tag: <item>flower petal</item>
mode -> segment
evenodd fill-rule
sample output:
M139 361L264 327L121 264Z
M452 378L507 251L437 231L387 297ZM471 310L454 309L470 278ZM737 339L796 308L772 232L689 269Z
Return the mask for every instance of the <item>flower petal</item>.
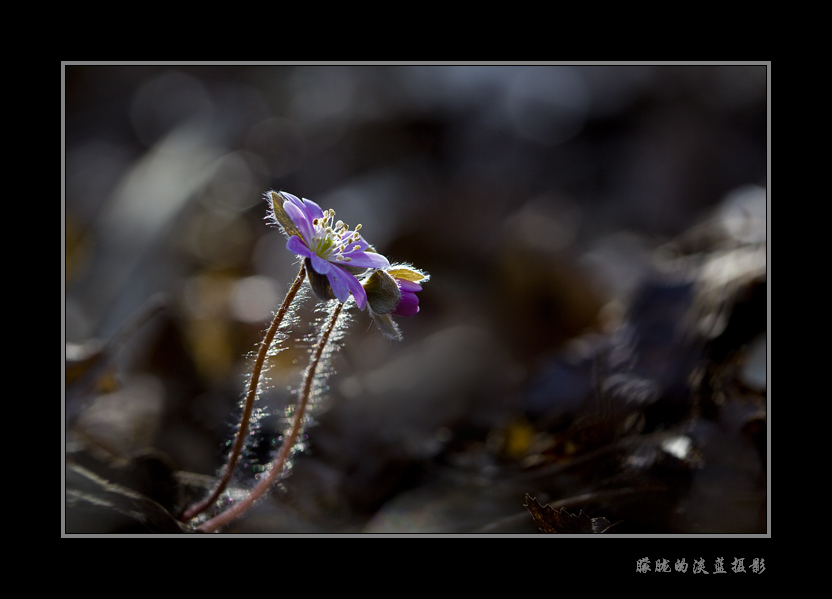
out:
M311 258L316 255L309 248L301 237L293 236L288 239L285 247L290 251L296 254L304 257Z
M314 270L320 274L327 275L334 269L337 268L331 263L313 253L310 257Z
M305 210L309 218L310 222L315 219L322 219L324 215L323 211L319 205L313 201L307 199L303 199L302 202Z
M419 312L419 300L415 293L407 292L403 292L401 300L393 311L395 315L410 317Z
M303 213L306 220L311 224L314 219L323 217L323 213L320 207L315 203L309 200L302 200L290 193L282 191L279 193L284 199L284 205L286 201L295 206Z
M390 266L388 259L379 253L373 252L356 251L354 252L345 252L343 255L350 258L349 266L364 268L377 268L382 269Z
M327 274L333 293L339 301L344 302L349 298L350 290L348 282L348 278L353 276L342 269L334 266Z
M402 292L417 292L422 290L422 286L417 283L403 279L398 279L397 284Z
M346 280L358 308L363 311L367 303L367 299L366 292L364 288L355 276L345 271L344 271L347 278Z
M299 208L303 209L303 202L296 196L290 193L284 191L280 191L279 194L283 198L284 202L287 201L291 202Z
M307 212L301 207L291 201L286 201L283 205L283 209L298 228L302 236L307 243L310 243L313 238L313 227L311 222L308 218Z

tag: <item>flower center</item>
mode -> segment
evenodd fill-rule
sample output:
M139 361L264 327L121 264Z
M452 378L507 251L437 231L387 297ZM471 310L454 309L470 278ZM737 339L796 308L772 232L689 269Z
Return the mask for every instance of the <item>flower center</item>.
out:
M322 218L313 220L314 236L310 246L317 255L326 260L344 261L349 262L351 258L343 255L347 251L360 249L358 242L361 237L358 233L362 225L357 225L354 231L350 232L348 225L339 220L333 224L335 213L334 209L325 210ZM350 248L354 243L354 247Z

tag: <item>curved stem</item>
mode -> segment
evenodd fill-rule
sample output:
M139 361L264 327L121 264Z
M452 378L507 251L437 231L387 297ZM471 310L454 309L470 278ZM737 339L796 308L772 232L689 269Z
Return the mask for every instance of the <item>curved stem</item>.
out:
M201 532L212 532L236 519L248 510L259 498L263 496L280 477L290 454L302 429L303 418L308 404L312 386L322 354L337 321L344 304L339 302L331 316L330 320L321 335L305 375L305 380L294 416L291 428L270 468L247 496L222 513L198 527Z
M205 499L186 510L181 517L182 521L190 520L216 502L221 493L225 490L230 481L237 463L241 454L258 390L260 375L273 340L289 308L304 280L305 272L305 265L302 261L297 277L290 288L264 337L259 349L249 382L239 428L232 448L223 471L222 477L211 493Z

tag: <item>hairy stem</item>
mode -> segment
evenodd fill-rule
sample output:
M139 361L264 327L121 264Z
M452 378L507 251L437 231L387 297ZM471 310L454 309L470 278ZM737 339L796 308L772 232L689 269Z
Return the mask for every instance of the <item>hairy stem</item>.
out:
M288 291L265 336L260 346L249 381L243 410L238 431L234 443L219 481L211 493L199 503L193 505L182 514L181 521L187 521L194 517L216 502L231 480L235 468L242 452L259 386L260 375L273 340L289 308L304 280L305 274L305 266L302 262L296 278Z
M303 426L303 419L310 398L312 387L323 352L329 341L330 336L337 322L344 303L338 303L319 339L305 374L305 379L295 412L290 431L284 438L282 445L270 468L247 496L222 513L202 524L198 529L203 532L213 532L239 517L249 509L257 500L263 496L280 477L282 473Z

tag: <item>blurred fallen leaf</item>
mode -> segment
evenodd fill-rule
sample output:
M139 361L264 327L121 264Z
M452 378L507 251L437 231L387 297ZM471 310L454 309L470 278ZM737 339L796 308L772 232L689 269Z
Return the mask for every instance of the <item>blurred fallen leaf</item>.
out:
M187 532L186 527L180 523L160 504L143 494L121 485L107 480L91 470L79 464L70 462L66 466L66 533L108 533L116 531L127 533L154 533L175 534Z
M71 386L98 365L106 356L101 343L94 340L83 343L66 343L65 350L65 382L67 386ZM107 385L108 389L112 385Z
M102 393L108 393L118 389L117 379L111 365L114 355L127 340L163 308L166 302L162 294L151 297L131 319L110 339L105 342L90 340L83 343L65 343L65 386L67 397L67 407L71 404L73 399L81 397L90 390Z
M538 503L536 499L526 494L526 501L524 505L530 513L536 524L542 532L552 534L556 533L563 534L598 534L606 532L611 526L610 522L604 517L591 518L581 510L577 515L571 513L562 508L555 510L548 505L544 506Z

